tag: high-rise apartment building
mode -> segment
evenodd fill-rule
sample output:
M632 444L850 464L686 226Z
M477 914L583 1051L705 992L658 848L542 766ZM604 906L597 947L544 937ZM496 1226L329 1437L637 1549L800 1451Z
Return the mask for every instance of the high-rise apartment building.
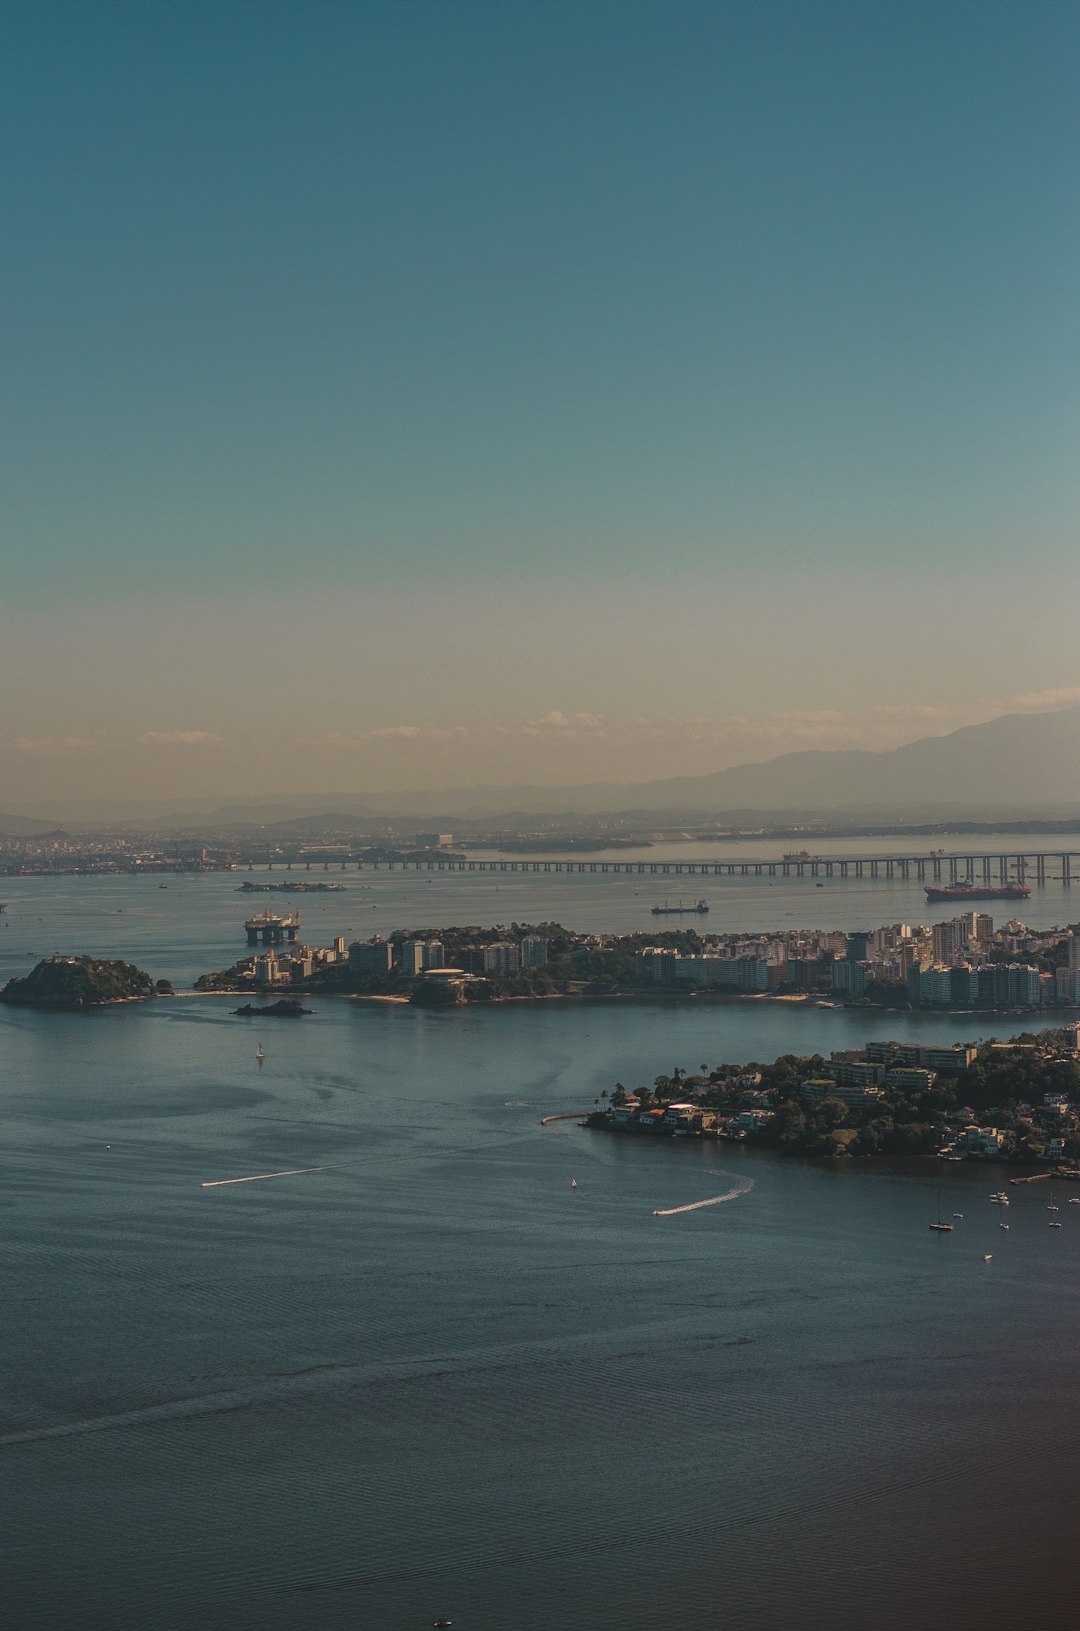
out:
M375 936L369 941L352 943L348 950L349 973L353 976L360 977L386 974L392 966L393 958L393 949L390 943L380 936Z
M407 977L416 977L428 969L441 968L445 965L444 947L442 943L437 941L413 940L401 943L399 950L400 968Z
M484 975L508 975L517 974L519 967L519 952L517 944L513 942L496 942L484 947Z

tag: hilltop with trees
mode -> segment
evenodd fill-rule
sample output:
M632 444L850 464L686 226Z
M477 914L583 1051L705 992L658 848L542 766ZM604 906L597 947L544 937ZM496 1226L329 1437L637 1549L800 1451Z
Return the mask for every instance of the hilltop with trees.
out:
M28 975L11 979L0 993L0 1001L15 1005L81 1009L152 997L156 991L151 976L130 963L119 960L97 960L87 956L63 956L42 960Z

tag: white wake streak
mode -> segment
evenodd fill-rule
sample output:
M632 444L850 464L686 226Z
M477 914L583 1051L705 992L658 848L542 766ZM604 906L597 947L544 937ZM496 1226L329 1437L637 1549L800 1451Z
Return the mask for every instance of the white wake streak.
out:
M719 1195L672 1208L654 1210L653 1216L665 1217L686 1213L727 1202L746 1194L754 1187L753 1181L748 1180L728 1191Z
M357 1164L357 1162L344 1162L299 1169L290 1169L262 1174L238 1177L222 1180L205 1181L200 1183L200 1188L220 1187L266 1180L276 1178L326 1171Z

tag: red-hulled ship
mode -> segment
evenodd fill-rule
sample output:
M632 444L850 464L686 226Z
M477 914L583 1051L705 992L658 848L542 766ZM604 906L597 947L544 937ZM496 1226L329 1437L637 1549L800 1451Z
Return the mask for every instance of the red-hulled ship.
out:
M977 884L970 880L944 886L925 886L927 901L983 900L1024 899L1031 895L1031 888L1027 884L1016 881L998 886Z

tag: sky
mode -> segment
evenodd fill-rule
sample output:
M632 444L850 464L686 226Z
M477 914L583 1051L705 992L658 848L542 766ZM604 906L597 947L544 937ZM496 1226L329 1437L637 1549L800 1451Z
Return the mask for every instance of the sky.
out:
M1080 700L1076 644L1080 297L1080 10L1057 0L751 0L406 0L6 2L0 9L5 254L0 264L0 807L39 798L224 796L419 788L700 774L804 746L887 746L1005 712Z

